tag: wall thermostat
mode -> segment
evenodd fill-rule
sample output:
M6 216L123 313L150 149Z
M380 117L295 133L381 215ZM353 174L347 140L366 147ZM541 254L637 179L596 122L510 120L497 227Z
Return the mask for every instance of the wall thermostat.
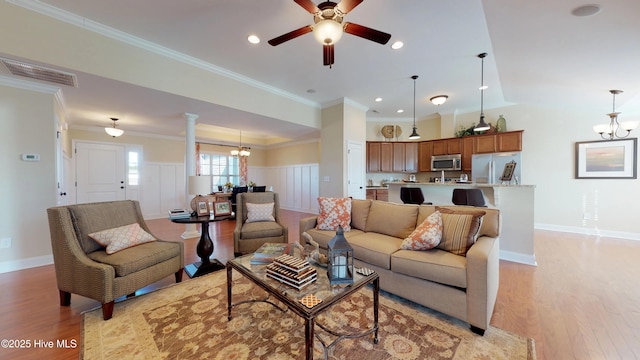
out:
M22 160L25 161L40 161L40 155L38 154L22 154Z

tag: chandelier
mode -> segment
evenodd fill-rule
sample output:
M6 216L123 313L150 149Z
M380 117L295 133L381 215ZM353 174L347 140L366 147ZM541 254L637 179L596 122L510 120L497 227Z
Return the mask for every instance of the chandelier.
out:
M232 156L237 156L246 157L250 156L250 154L249 147L243 147L242 144L242 139L241 130L240 133L240 144L237 149L234 149L230 152Z
M610 124L601 124L593 126L593 130L597 133L604 139L608 140L612 140L615 138L624 138L629 136L630 132L638 126L638 121L634 121L618 122L618 115L621 113L615 111L615 96L623 92L622 90L612 90L608 91L613 95L613 109L611 113L607 114L610 118ZM618 135L619 127L626 131L626 134L622 135Z

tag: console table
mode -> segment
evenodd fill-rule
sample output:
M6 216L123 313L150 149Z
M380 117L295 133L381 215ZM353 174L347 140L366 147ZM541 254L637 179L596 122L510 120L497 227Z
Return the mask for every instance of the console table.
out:
M221 262L216 259L210 259L210 257L213 253L214 249L214 245L209 234L209 223L212 222L230 219L233 217L229 215L230 216L220 216L216 217L212 216L193 216L186 218L170 219L173 223L188 224L192 224L197 223L201 224L201 235L197 245L197 254L200 258L202 260L185 266L185 271L190 278L204 275L219 270L226 268Z

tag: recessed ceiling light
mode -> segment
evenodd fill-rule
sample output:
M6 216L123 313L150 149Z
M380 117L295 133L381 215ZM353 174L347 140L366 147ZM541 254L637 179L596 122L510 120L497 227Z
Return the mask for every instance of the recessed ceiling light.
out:
M307 89L306 91L307 93L312 94L316 92L316 90L314 89Z
M380 97L378 97L376 98L375 99L376 102L381 102L382 100L382 98Z
M479 90L484 90L488 88L488 86L486 85L482 85L484 86L479 87Z
M403 109L399 109L398 108L397 113L402 113L405 111Z
M258 36L254 35L249 35L247 39L250 43L255 44L261 43L260 42L260 38Z
M571 14L575 16L582 17L591 16L597 14L601 11L601 7L598 5L594 4L590 4L588 5L580 6L576 8L571 11Z
M394 42L391 46L392 49L396 50L402 48L404 44L400 41L395 41L397 42Z

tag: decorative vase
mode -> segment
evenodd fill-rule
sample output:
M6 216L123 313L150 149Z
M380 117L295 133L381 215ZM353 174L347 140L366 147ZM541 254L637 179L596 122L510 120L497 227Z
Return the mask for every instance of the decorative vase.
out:
M504 115L500 115L497 121L496 127L496 131L499 132L503 132L507 131L507 127L505 118L502 116Z

